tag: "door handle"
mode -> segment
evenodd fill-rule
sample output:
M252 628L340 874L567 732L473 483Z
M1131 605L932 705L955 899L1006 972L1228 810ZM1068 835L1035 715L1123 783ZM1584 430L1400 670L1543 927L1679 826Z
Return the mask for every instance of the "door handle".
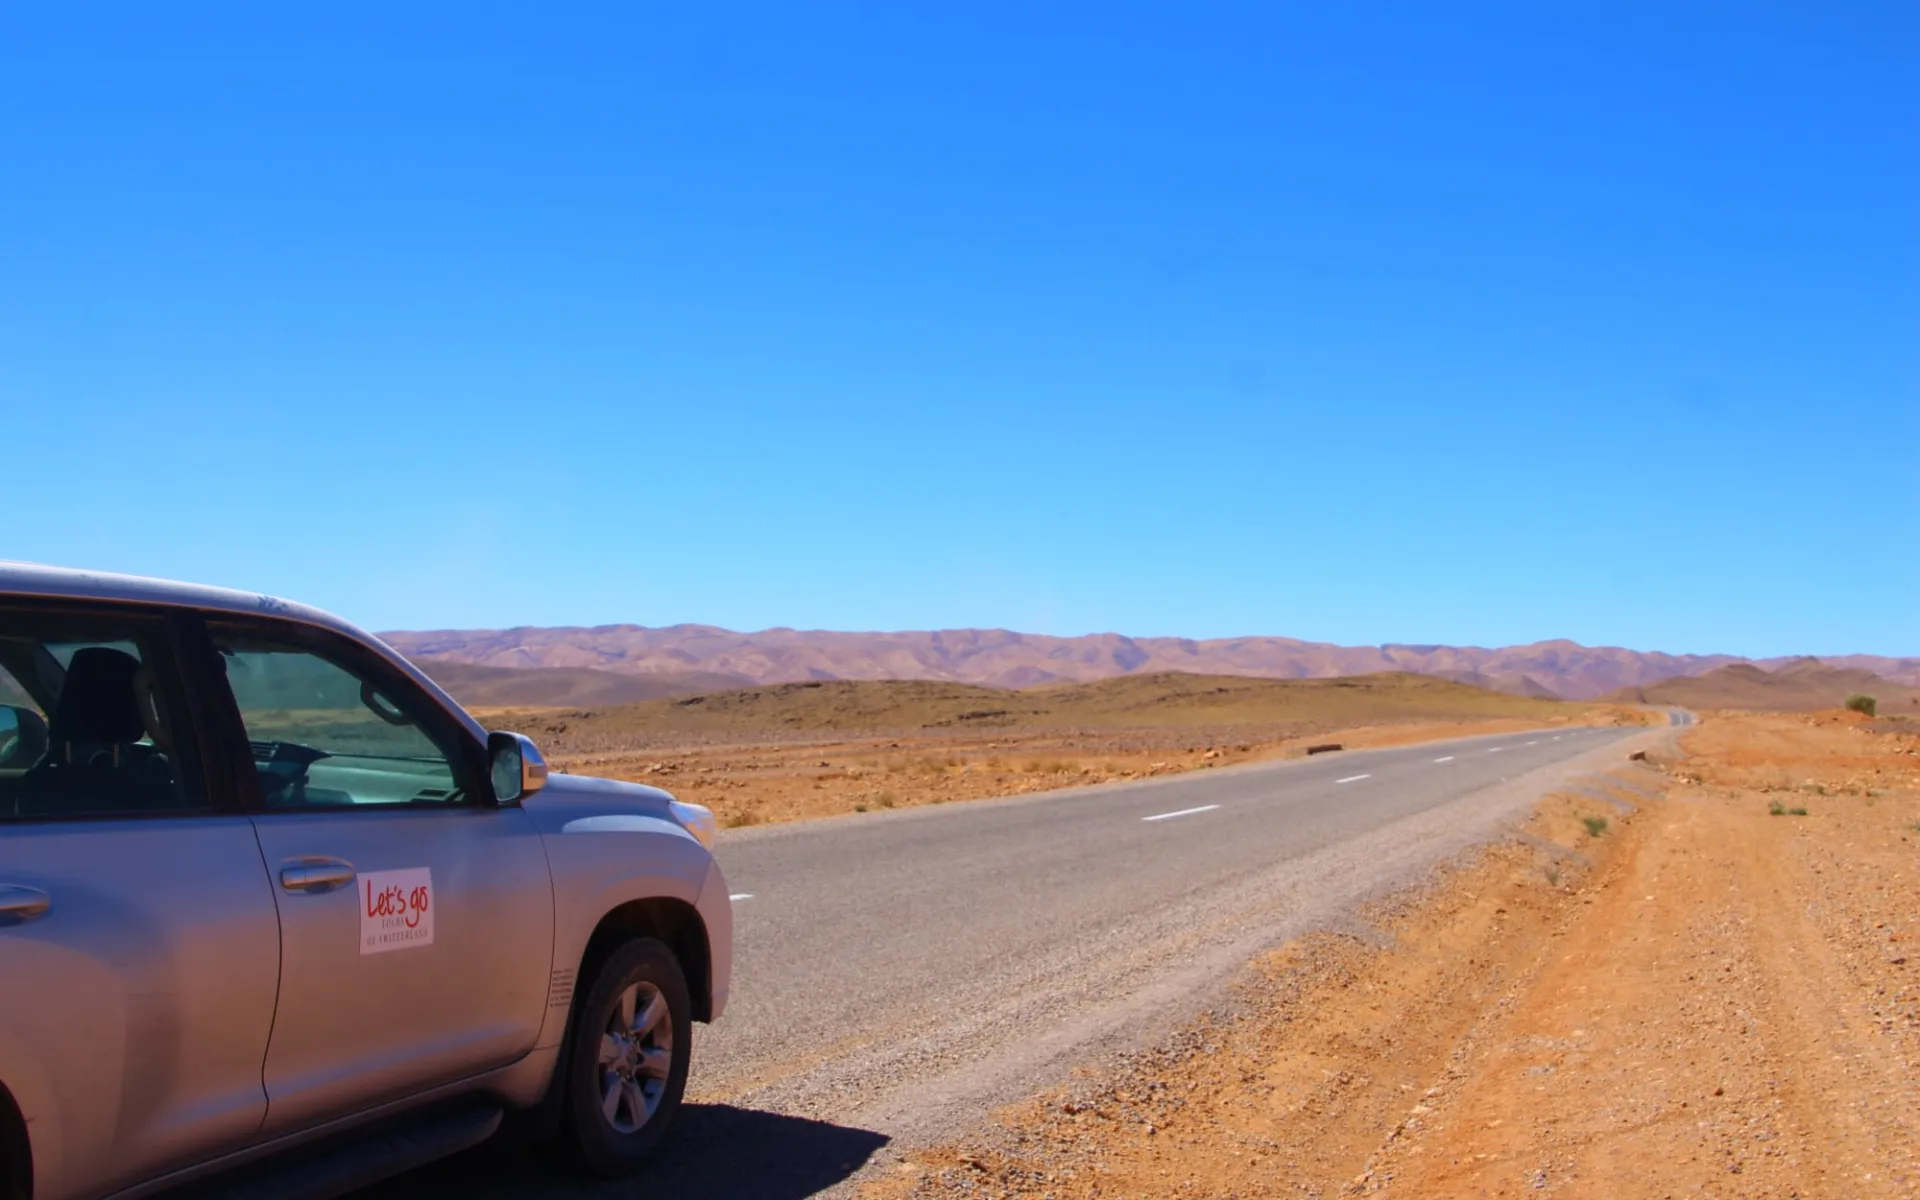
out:
M46 893L37 889L21 886L0 884L0 926L19 924L43 916L51 908L51 897Z
M292 892L318 893L330 891L351 884L356 876L355 868L349 863L339 860L299 860L281 865L280 882L283 889Z

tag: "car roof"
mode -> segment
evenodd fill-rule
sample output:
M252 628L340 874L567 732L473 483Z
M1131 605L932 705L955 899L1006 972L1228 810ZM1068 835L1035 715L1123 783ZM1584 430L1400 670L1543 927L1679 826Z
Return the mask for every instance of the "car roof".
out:
M0 595L82 599L168 605L255 615L267 615L321 626L364 640L377 641L356 627L334 615L306 605L258 593L123 574L76 569L34 563L0 560Z

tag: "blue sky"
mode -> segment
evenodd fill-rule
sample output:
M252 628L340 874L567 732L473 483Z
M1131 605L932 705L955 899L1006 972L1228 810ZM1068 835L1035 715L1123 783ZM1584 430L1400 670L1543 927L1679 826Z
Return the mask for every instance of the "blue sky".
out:
M8 5L0 13L0 391L12 501L0 556L190 578L300 597L377 628L680 621L859 629L1002 625L1025 630L1499 644L1554 637L1672 651L1920 653L1920 7L1887 5L838 5L416 5Z

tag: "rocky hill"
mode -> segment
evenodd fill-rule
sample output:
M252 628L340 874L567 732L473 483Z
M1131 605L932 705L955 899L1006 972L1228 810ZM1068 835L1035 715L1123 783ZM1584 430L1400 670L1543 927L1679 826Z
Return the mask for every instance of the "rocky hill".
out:
M1770 671L1749 663L1736 663L1714 669L1699 676L1672 679L1646 686L1620 689L1603 697L1609 701L1677 705L1695 709L1736 709L1790 711L1839 707L1851 693L1874 695L1882 714L1906 713L1920 708L1920 689L1909 687L1867 670L1836 666L1816 658L1793 660Z

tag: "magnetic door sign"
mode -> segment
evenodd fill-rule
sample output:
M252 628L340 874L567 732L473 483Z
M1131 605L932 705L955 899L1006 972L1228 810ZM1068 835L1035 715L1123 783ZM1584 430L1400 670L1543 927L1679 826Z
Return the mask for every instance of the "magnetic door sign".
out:
M424 947L432 944L434 935L433 891L429 867L365 873L360 876L360 953L364 955Z

